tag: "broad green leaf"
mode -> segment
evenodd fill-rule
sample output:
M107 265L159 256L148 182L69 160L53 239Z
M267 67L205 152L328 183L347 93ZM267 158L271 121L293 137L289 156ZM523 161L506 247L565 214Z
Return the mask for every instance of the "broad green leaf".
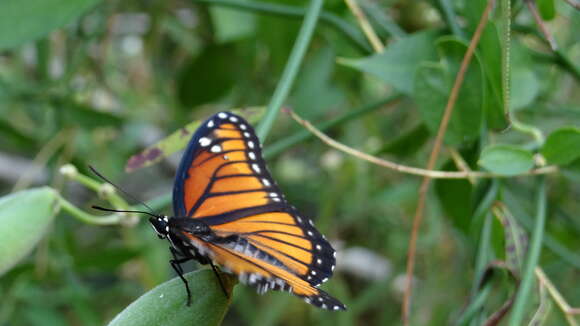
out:
M165 138L150 146L141 152L130 157L125 167L126 172L131 172L137 169L155 164L164 158L184 148L187 144L203 120L196 120L181 128ZM244 117L251 123L254 124L260 120L265 110L265 107L249 107L242 109L232 109L231 111Z
M475 31L478 24L484 11L488 1L486 0L472 0L465 4L463 10L469 32L472 33Z
M225 283L226 289L229 294L229 299L225 296L213 271L209 269L203 269L184 275L190 287L192 301L190 306L186 305L187 297L183 282L177 277L158 286L143 295L118 314L108 325L113 326L154 326L161 325L165 326L200 325L220 325L224 317L231 300L234 280L225 274L220 275Z
M472 196L473 187L467 179L460 179L456 180L452 179L438 179L435 183L435 189L438 198L445 212L450 218L454 225L467 235L471 221L470 217L473 211ZM456 171L455 164L449 162L443 166L443 170L448 171Z
M57 207L58 195L52 188L46 187L17 192L0 198L0 240L0 276L11 268L29 253L36 245L42 237L53 220Z
M525 47L521 44L515 41L511 42L511 62L510 101L510 110L518 110L526 108L534 102L540 91L540 82L534 71L529 67L534 67L535 64L530 55L530 50Z
M486 95L483 100L483 105L487 123L491 128L498 129L505 129L508 124L503 104L502 85L501 43L496 25L492 22L489 22L484 29L477 49L485 77Z
M373 75L391 85L396 89L404 93L409 94L413 91L413 78L419 65L423 62L436 60L436 54L434 44L439 32L428 30L430 31L420 32L405 38L400 39L386 48L384 52L369 57L358 59L339 59L338 62L342 64Z
M552 20L555 16L556 12L555 7L554 0L537 0L536 3L541 16L544 20Z
M580 128L574 127L563 127L551 133L548 137L541 150L541 154L545 157L548 162L552 164L558 164L563 165L568 164L580 157Z
M520 147L503 144L499 144L490 146L484 149L478 163L489 171L499 174L506 175L516 175L528 171L534 166L534 162L532 153Z
M461 61L467 48L466 44L449 37L444 37L437 43L443 59L441 63L424 64L419 68L415 78L414 98L417 103L423 121L432 133L437 133L450 92ZM465 75L464 81L458 95L445 137L445 141L450 144L458 144L476 139L479 135L483 113L482 109L484 88L484 82L480 65L478 59L474 57Z
M56 29L71 23L101 1L99 0L77 0L73 1L67 0L2 0L0 3L0 49L14 48L24 43L35 40L44 36Z

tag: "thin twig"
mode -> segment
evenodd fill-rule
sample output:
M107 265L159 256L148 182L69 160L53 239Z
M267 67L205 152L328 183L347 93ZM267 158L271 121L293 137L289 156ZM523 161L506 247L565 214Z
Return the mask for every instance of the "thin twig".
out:
M452 158L458 169L467 173L471 173L471 170L468 165L465 161L461 156L458 151L453 148L448 148L449 153L450 153ZM467 178L472 185L474 185L476 181L472 176L468 175Z
M364 33L371 44L374 50L379 53L383 51L384 46L376 34L374 30L370 24L365 14L356 2L356 0L345 0L349 8L356 18Z
M376 157L353 148L336 141L325 134L312 125L309 121L303 119L291 110L286 110L292 118L311 132L322 141L328 145L338 150L374 164L404 173L436 179L454 179L477 178L500 178L513 177L513 175L508 176L488 172L476 171L450 171L430 170L414 167L404 165ZM557 166L547 166L541 168L530 170L516 176L525 176L547 174L558 172Z
M483 30L487 23L489 14L494 5L495 0L489 0L462 61L447 103L442 120L437 133L433 149L430 155L426 170L432 170L436 163L441 146L450 118L468 67ZM402 309L403 325L409 325L410 304L412 289L412 280L414 269L416 246L419 226L421 225L426 198L431 179L426 176L423 180L419 190L419 195L418 202L413 222L411 237L409 243L407 262L406 289L404 295Z
M548 42L550 46L550 47L553 51L557 51L558 47L556 42L553 36L548 29L539 14L536 4L534 0L526 0L524 1L533 15L534 19L536 22L542 33Z
M569 325L574 326L578 326L578 324L572 315L574 314L575 310L579 310L579 308L571 308L570 306L545 274L540 267L536 267L535 272L536 276L540 282L545 286L557 305L562 311L564 313Z

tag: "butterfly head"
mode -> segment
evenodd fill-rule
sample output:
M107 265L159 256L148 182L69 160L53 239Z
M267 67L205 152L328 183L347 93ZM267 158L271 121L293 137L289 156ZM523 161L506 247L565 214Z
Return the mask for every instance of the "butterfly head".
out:
M160 215L153 217L149 218L149 221L160 239L163 239L167 237L169 233L169 217L164 215Z

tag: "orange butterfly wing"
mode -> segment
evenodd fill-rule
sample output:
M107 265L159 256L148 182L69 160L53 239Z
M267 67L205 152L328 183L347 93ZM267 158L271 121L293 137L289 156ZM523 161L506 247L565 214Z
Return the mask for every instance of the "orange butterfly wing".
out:
M251 126L242 118L231 113L221 112L208 119L198 130L191 140L179 167L174 188L174 210L178 218L195 218L205 222L217 236L224 238L235 236L238 240L234 242L214 243L204 241L185 231L181 234L202 252L206 252L211 259L238 275L241 281L257 286L260 293L269 290L290 290L296 295L304 297L306 301L322 308L341 310L345 309L344 305L316 287L331 276L335 266L335 250L313 226L312 221L299 215L296 209L287 202L269 173L262 158L260 144Z

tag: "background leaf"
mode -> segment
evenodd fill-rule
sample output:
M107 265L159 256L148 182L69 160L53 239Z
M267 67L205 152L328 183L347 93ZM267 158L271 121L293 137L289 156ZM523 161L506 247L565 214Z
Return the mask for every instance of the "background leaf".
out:
M422 118L424 122L433 134L437 132L460 62L466 49L466 45L453 38L442 38L437 42L442 58L442 63L426 64L420 67L415 78L414 96ZM473 140L479 135L483 114L483 103L484 83L481 68L475 57L465 75L465 81L460 91L445 137L445 141L450 144L458 144Z
M0 243L0 276L29 254L46 232L54 217L57 206L58 195L52 188L44 187L14 193L0 198L0 238L3 239Z
M504 175L515 175L529 170L534 166L534 162L532 153L520 147L503 144L497 144L485 148L482 153L479 162L480 165L492 172Z
M572 162L580 157L580 128L574 127L564 127L552 132L548 137L541 150L541 152L548 162L552 164L560 164L564 165Z
M436 60L436 53L432 45L438 34L436 31L424 31L401 39L390 46L383 52L366 58L358 59L340 59L339 63L373 75L402 92L408 94L412 93L413 87L413 77L418 67L422 62Z
M13 0L4 0L0 2L0 49L5 49L12 48L27 42L35 40L47 34L56 29L72 23L80 16L96 5L101 0L77 0L73 1L63 0L27 0L23 1Z

